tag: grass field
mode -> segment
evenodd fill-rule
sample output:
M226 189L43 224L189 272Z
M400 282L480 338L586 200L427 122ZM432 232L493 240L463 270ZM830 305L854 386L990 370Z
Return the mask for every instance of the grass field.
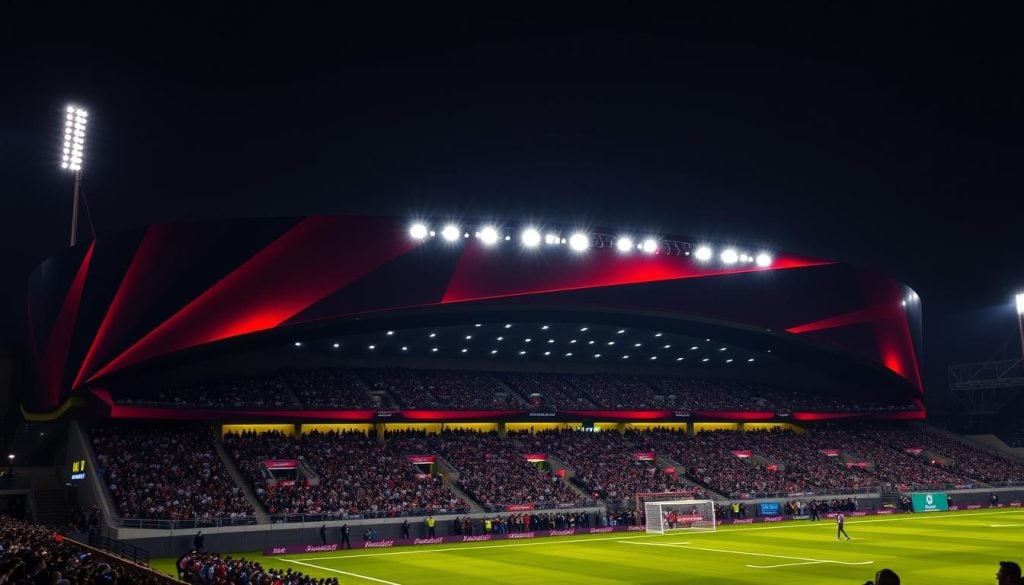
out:
M357 549L352 551L272 557L264 557L258 552L231 554L256 560L266 567L290 568L312 575L337 577L341 583L398 585L511 583L523 585L558 583L596 585L689 583L766 584L794 583L862 585L881 567L896 570L904 584L993 584L1000 559L1024 563L1024 509L1010 509L850 518L845 525L852 541L837 541L833 521L799 521L765 525L723 526L716 532L685 532L659 536L640 533L623 533L381 549ZM173 558L153 562L156 569L173 574Z

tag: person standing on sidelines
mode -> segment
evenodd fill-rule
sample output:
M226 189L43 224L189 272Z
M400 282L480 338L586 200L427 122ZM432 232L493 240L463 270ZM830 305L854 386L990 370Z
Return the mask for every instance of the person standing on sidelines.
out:
M837 540L841 540L841 536L845 536L848 541L850 538L847 534L844 528L845 521L845 517L843 513L839 512L836 517L837 527Z
M341 537L342 535L341 549L346 547L350 549L352 548L349 537L350 529L347 523L346 523L341 526Z

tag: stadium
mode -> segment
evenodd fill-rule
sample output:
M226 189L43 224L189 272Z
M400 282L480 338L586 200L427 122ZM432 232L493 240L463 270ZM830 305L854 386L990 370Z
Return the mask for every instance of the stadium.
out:
M355 582L496 582L542 579L554 582L850 582L900 559L919 580L937 565L945 576L972 575L1019 550L1007 536L1022 520L1024 462L1003 445L960 436L927 424L921 369L921 314L918 293L890 276L849 264L750 245L554 222L523 222L420 217L314 216L163 224L99 234L95 241L47 259L30 277L28 312L31 372L19 458L58 454L60 486L34 477L25 514L46 525L67 511L44 500L69 498L76 518L67 537L168 572L237 571L240 555L266 568ZM835 517L846 516L853 540L836 552ZM905 563L924 538L936 552L912 570ZM974 554L959 550L956 537L971 534ZM726 580L719 567L740 557Z

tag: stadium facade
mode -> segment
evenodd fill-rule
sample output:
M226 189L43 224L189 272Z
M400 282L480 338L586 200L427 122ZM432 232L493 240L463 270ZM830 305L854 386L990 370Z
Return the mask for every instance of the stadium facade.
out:
M619 230L583 229L585 242L572 240L575 228L540 224L536 246L523 245L524 223L457 222L457 238L442 238L442 222L427 222L414 238L407 218L336 216L275 219L249 219L167 224L101 233L97 240L46 260L32 273L28 293L28 348L34 364L34 385L22 403L28 412L51 413L72 398L83 397L114 418L219 418L219 413L118 405L112 397L123 380L161 379L203 363L214 373L315 361L476 369L589 370L644 370L660 374L748 379L857 397L862 394L916 404L916 408L894 412L675 412L671 410L560 412L551 417L612 420L815 420L856 416L915 419L925 418L920 367L920 304L913 290L891 277L843 263L758 247L661 235L650 242L624 247ZM360 421L391 420L509 420L539 415L535 412L459 412L455 409L411 412L259 410L261 419Z

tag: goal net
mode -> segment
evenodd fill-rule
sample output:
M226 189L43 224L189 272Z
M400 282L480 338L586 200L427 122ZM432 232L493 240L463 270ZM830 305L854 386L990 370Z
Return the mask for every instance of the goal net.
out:
M710 500L698 500L688 499L686 500L649 501L644 503L644 508L646 523L646 532L660 534L670 531L681 530L700 530L715 531L716 525L714 502Z

